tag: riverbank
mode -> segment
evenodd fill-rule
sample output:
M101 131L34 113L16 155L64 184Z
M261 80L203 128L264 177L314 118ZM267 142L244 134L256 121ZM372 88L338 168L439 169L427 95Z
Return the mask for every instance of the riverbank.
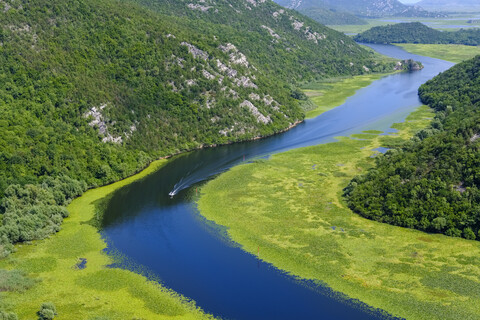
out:
M314 118L327 111L332 109L337 106L341 105L345 102L347 98L355 94L356 91L369 85L374 81L379 79L389 74L380 74L370 74L357 76L349 78L338 78L328 79L322 82L313 83L306 85L302 88L304 92L315 105L315 109L306 111L306 119Z
M393 125L399 132L395 134L381 135L373 131L340 138L338 142L293 150L285 153L274 155L269 159L235 167L204 186L198 204L201 214L207 218L227 227L229 236L246 251L256 255L260 251L259 257L294 275L323 282L333 289L394 315L411 319L476 319L480 313L480 271L479 264L480 246L479 242L423 233L418 231L396 227L361 218L350 211L344 203L342 197L342 190L355 175L365 171L372 166L376 148L394 143L412 136L414 132L427 126L433 115L427 107L423 107L410 115L404 123Z
M70 217L64 220L61 231L47 239L17 246L17 252L0 261L0 268L10 270L16 269L25 271L28 275L38 281L31 289L19 292L2 292L1 308L17 313L20 319L31 319L36 317L36 313L43 302L52 301L55 305L59 314L55 319L158 319L205 319L212 318L198 309L194 304L178 294L141 275L130 271L107 267L115 260L103 252L106 245L97 229L91 222L97 213L97 204L117 190L126 185L141 179L154 172L167 163L167 160L159 160L154 162L146 169L136 175L113 184L87 191L68 206ZM84 270L78 267L83 258L86 262Z
M423 56L427 56L452 62L457 63L473 58L475 56L480 54L480 46L455 45L451 44L393 44L402 48L407 51L415 54Z

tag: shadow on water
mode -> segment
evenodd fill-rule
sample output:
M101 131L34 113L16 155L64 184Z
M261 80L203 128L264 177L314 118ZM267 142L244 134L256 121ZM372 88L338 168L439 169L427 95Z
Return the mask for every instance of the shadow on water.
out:
M108 251L115 251L127 257L129 262L145 267L166 286L196 301L198 305L207 312L229 319L290 319L294 318L313 319L373 319L392 318L378 310L373 310L361 302L350 300L322 285L287 275L228 241L225 229L205 220L197 211L194 201L196 196L194 189L202 182L240 163L290 149L334 141L335 137L373 129L385 131L395 122L402 121L412 110L420 105L417 94L418 87L427 80L452 66L449 62L409 54L398 47L374 45L373 48L381 53L403 59L413 58L422 62L426 68L420 72L395 74L376 81L366 88L360 90L342 105L314 119L308 120L289 131L266 139L195 151L174 158L152 175L121 189L112 196L104 216L102 233L108 244ZM128 268L131 264L124 264L119 266ZM175 196L168 196L174 190Z

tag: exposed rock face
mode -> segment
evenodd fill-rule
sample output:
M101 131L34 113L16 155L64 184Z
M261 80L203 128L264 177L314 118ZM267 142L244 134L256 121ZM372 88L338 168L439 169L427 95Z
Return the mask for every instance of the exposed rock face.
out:
M271 28L267 26L264 25L260 26L264 29L265 29L269 32L270 36L271 36L276 39L280 39L281 37L276 33L275 32L272 28Z
M274 18L275 17L276 18L283 14L285 11L282 9L281 9L277 11L272 14Z
M109 142L119 144L123 142L122 136L113 136L108 132L108 128L101 111L108 105L104 104L99 107L92 107L89 111L84 114L84 118L94 118L88 123L92 127L96 127L98 131L99 135L104 136L101 141L105 143ZM131 133L137 130L134 124L130 129Z
M296 20L295 19L293 23L292 24L292 25L294 28L294 29L298 31L299 30L303 27L304 23L302 22L300 22Z
M193 45L189 43L185 42L182 42L181 45L183 46L187 46L189 53L191 53L192 54L194 58L199 58L206 61L208 58L208 54L205 52L199 49Z
M190 3L189 5L188 3L188 8L189 8L193 10L198 10L204 12L205 12L212 8L211 6L202 6L204 5Z
M250 101L246 100L244 100L240 105L240 107L247 107L257 120L257 122L261 122L265 124L266 124L272 121L271 120L270 116L265 116L261 113L259 112L258 108L253 105Z
M250 78L244 76L240 76L242 77L235 79L235 84L240 87L241 86L247 88L253 88L258 89L258 86L254 83L252 82Z
M209 71L203 70L202 71L203 76L209 80L211 80L215 79L215 76L208 72Z
M102 114L101 111L102 110L106 107L106 103L105 105L101 105L98 109L97 107L92 107L89 111L84 114L84 117L88 119L88 118L92 117L93 119L89 122L89 126L93 127L97 127L99 134L104 135L105 135L106 131L107 131L107 127Z
M224 64L218 59L217 60L217 66L221 72L223 72L230 78L236 77L238 72L236 70L229 67Z
M244 0L248 3L251 4L255 7L259 4L263 3L267 0Z

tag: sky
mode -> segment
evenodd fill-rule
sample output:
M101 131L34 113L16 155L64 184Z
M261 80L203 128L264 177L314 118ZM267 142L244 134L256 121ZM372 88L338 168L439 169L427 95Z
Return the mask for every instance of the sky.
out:
M415 3L419 1L420 0L398 0L401 2L407 4Z

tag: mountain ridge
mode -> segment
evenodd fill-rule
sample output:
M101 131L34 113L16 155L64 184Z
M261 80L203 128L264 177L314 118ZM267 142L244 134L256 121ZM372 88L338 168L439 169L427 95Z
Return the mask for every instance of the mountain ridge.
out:
M429 10L448 11L456 10L475 11L480 11L480 3L475 0L421 0L415 4Z
M367 17L371 18L389 16L414 17L440 17L445 15L427 11L421 7L416 5L410 5L404 4L397 0L350 0L341 2L333 0L274 0L283 6L293 9L322 8L332 8L349 12L361 17Z

